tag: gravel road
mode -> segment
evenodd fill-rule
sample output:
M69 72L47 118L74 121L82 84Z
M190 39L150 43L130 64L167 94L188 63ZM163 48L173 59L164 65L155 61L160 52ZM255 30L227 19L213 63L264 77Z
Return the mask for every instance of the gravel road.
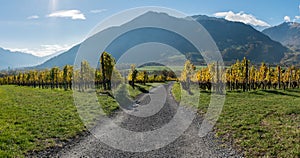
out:
M111 147L102 141L98 139L100 137L90 133L97 132L97 127L92 132L78 138L60 148L46 152L42 152L34 156L71 158L76 157L92 157L115 158L122 158L128 157L132 158L139 157L153 158L158 157L168 157L177 158L182 157L186 158L211 157L241 157L243 156L228 145L225 148L217 137L216 139L213 132L208 133L205 137L199 137L198 135L199 127L203 119L198 114L187 128L178 138L166 145L160 148L160 146L156 149L148 151L146 150L142 152L133 152L130 150L125 151ZM123 110L120 110L111 118L115 124L124 129L131 131L143 133L141 132L154 131L159 129L171 121L179 108L171 93L172 82L171 84L161 86L151 90L149 94L142 95L136 102L139 103ZM166 98L160 102L153 102L154 98L159 96L162 96ZM164 102L163 106L159 105L162 101ZM172 135L171 131L168 135ZM158 136L159 139L163 139Z

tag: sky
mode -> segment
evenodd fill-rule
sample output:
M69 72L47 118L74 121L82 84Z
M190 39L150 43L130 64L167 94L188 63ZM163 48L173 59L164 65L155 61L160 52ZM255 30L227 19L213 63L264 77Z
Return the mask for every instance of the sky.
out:
M0 47L14 51L20 51L32 54L38 56L44 56L64 51L84 40L89 33L103 20L121 11L137 7L150 6L154 6L165 7L177 10L188 15L199 15L199 14L223 18L232 21L238 21L258 27L264 28L277 25L286 21L295 22L300 22L300 0L206 0L116 0L2 0L0 7L1 12L0 17Z

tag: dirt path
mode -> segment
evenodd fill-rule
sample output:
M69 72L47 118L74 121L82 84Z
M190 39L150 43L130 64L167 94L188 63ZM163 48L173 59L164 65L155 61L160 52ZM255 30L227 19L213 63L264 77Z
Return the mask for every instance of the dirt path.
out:
M213 132L208 133L205 137L199 137L198 135L199 127L202 121L202 117L197 115L196 116L186 130L176 140L161 148L154 150L143 152L132 152L116 149L102 142L92 134L88 134L85 136L75 140L61 149L53 151L47 154L38 156L65 157L96 157L111 158L134 157L147 157L151 158L156 157L184 157L188 158L195 157L242 157L230 147L221 147L220 141L215 137ZM121 110L113 117L114 123L123 128L128 130L137 132L154 131L160 128L169 122L174 116L178 109L178 105L174 100L171 91L172 84L169 84L162 87L159 87L150 91L150 97L146 95L142 96L138 101L139 104L137 104L125 110L126 112ZM165 103L162 107L151 104L150 98L163 95L165 95L161 93L165 93L166 97ZM146 107L144 106L156 106L156 108ZM161 108L156 114L157 108ZM138 112L145 110L143 113L138 113ZM152 113L156 113L153 115L148 117ZM169 132L169 136L174 133ZM140 116L143 114L146 117ZM97 128L95 128L96 132Z

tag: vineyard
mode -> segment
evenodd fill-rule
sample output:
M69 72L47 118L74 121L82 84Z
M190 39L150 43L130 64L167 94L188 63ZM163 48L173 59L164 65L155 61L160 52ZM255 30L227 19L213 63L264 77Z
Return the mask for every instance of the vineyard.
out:
M236 60L236 63L225 69L221 69L220 66L213 64L205 68L200 69L195 72L194 73L195 69L189 69L190 72L183 75L181 79L186 82L190 80L194 83L198 83L201 89L210 89L212 85L221 82L226 84L226 88L230 91L235 90L241 90L246 91L260 89L280 89L295 88L299 88L300 80L300 69L293 66L287 67L283 67L279 66L273 67L267 66L264 62L259 66L254 65L248 60L245 58L241 61ZM185 67L193 67L195 66L187 62Z
M279 66L271 67L264 63L256 65L245 59L225 68L218 63L211 64L205 67L195 66L191 61L187 61L181 71L174 72L161 66L156 71L153 65L150 72L145 68L137 68L135 64L125 70L117 70L114 57L105 52L101 55L98 68L92 68L87 61L82 61L78 68L68 65L62 68L54 67L50 69L9 72L0 75L0 94L4 97L0 100L2 114L4 121L0 122L5 129L0 138L6 141L0 147L0 156L12 156L19 157L33 150L43 150L48 147L58 146L55 141L71 138L85 130L84 126L81 122L73 103L72 90L83 91L92 88L96 88L102 92L109 92L121 83L128 83L129 95L133 98L140 94L142 89L149 91L151 87L161 84L156 82L179 81L173 85L172 93L176 100L180 102L181 96L190 95L186 92L201 90L205 91L226 89L228 91L222 113L216 125L216 135L220 136L227 142L233 142L237 148L243 150L246 157L277 157L297 157L299 153L299 103L300 69L294 66ZM105 113L110 114L119 107L116 100L108 95L97 95L98 99ZM201 93L200 98L201 102L191 99L188 105L193 106L203 113L208 108L210 100L210 93ZM89 115L89 121L94 121L94 115ZM240 91L251 91L246 93L240 93ZM17 141L12 144L10 140ZM181 91L182 87L187 91Z
M44 70L32 70L25 72L16 72L3 75L0 79L0 85L12 85L38 87L43 89L48 88L52 89L57 88L68 90L73 88L82 91L85 89L95 86L100 89L108 90L126 80L134 88L136 83L146 83L172 81L176 80L181 82L184 89L189 89L190 85L198 85L201 90L221 89L226 87L228 91L239 90L246 91L260 89L276 89L299 88L300 82L300 69L294 66L286 67L277 66L275 67L271 67L263 63L259 66L253 64L245 58L241 61L236 60L236 63L226 68L222 68L218 63L211 64L206 67L202 67L198 68L189 61L186 62L180 76L176 78L176 73L170 70L165 69L156 71L138 70L135 65L132 65L126 76L122 76L120 72L115 67L115 60L109 53L103 52L99 62L99 68L92 68L87 61L82 61L81 65L79 69L74 69L73 66L67 65L62 68L56 67ZM225 87L215 87L218 85L221 85Z

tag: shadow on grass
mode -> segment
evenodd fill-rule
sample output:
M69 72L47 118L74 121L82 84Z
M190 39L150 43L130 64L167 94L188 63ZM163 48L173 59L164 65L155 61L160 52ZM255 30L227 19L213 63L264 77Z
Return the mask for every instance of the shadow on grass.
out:
M142 87L138 85L135 85L136 88L139 88L137 89L143 93L149 93L149 91ZM147 84L147 86L148 86L148 85Z
M290 94L276 90L261 90L264 92L278 95L282 95L294 97L299 97L299 95ZM291 90L286 90L289 91Z
M258 95L262 96L268 94L268 93L271 94L286 96L296 97L300 97L300 95L290 94L289 93L289 92L292 93L300 92L299 90L294 89L291 89L283 91L275 90L257 90L249 91L247 92L251 94ZM236 91L227 91L230 93L248 93L246 92L244 92L240 90Z
M117 92L116 90L115 96L116 96L115 98L119 105L123 108L128 110L132 110L133 109L133 105L134 103L131 98L128 97L128 93L125 86L127 85L124 85L120 87L120 90L119 88Z
M211 94L213 92L206 90L200 90L200 95L202 93Z
M288 89L285 91L289 92L293 92L300 93L300 89Z

